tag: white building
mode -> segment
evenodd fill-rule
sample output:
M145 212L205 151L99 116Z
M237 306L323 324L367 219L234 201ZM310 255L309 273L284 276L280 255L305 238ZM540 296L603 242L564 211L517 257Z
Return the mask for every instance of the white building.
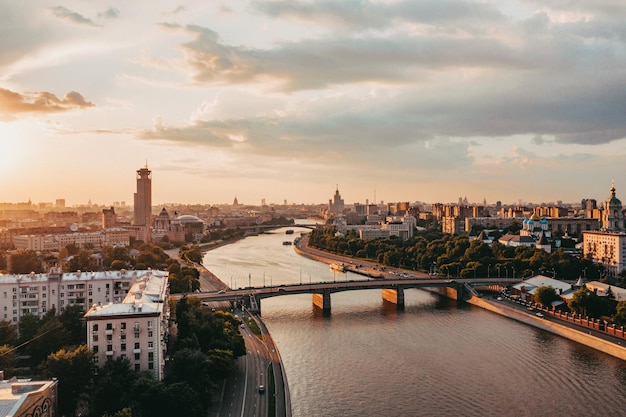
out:
M130 246L130 231L122 228L111 228L95 232L37 235L18 235L13 237L13 242L16 249L23 249L39 251L57 251L71 244L75 245L81 249L89 245L95 248L101 248L104 246Z
M72 305L79 305L85 310L94 304L103 304L113 302L121 303L133 283L143 276L150 275L153 271L124 271L86 272L60 273L60 269L55 269L49 274L20 274L0 275L0 312L2 320L17 324L23 315L32 314L42 318L50 309L54 309L59 313L64 311L65 307Z
M122 303L99 304L92 306L85 315L87 326L87 336L88 346L94 353L94 362L100 366L108 359L120 357L127 358L136 371L149 371L155 379L162 380L165 363L166 340L169 316L168 303L168 273L161 271L150 271L135 282Z
M618 274L626 268L626 233L616 233L597 231L587 231L583 233L583 257L590 257L596 263L604 266L606 273L610 276L614 276Z
M58 381L55 379L50 381L40 380L42 381L23 380L13 379L0 381L0 408L2 416L33 416L42 417L46 416L53 417L57 417L58 399Z

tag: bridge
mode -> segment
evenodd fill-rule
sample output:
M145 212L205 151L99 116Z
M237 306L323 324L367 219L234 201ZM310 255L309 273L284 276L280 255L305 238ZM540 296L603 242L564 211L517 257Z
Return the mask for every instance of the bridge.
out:
M272 297L299 294L312 294L313 304L322 310L324 314L329 314L331 309L331 293L371 289L382 289L382 299L395 304L401 309L404 305L404 290L414 288L440 288L443 294L451 298L460 299L475 292L474 287L479 286L502 286L521 282L523 279L507 278L458 278L454 279L438 278L392 278L390 279L362 280L355 280L324 282L304 284L291 284L272 286L252 287L208 293L190 293L185 295L189 298L199 299L203 302L213 302L226 301L235 302L242 300L249 299L249 306L252 311L261 314L261 299ZM174 294L169 298L180 299L182 295Z

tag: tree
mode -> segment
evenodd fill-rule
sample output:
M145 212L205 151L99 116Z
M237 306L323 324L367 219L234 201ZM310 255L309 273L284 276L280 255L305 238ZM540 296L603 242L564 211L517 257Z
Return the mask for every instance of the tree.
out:
M621 301L617 304L616 308L616 312L614 316L613 317L614 322L618 325L626 325L626 301Z
M101 415L104 413L115 413L121 410L129 404L131 399L129 397L134 385L139 378L141 374L131 369L130 361L126 358L117 357L116 359L107 360L94 377L94 385L91 391L91 403L93 415Z
M57 378L59 382L59 415L73 415L79 398L81 394L88 391L89 387L89 383L93 374L93 354L86 345L82 345L72 350L68 350L62 349L55 353L48 356L47 360L40 365L40 372L44 378Z
M32 250L20 250L10 256L11 272L15 274L27 274L31 272L39 273L43 272L43 268L42 263L38 256L36 252Z
M560 298L557 294L555 289L551 286L541 286L536 289L534 293L534 297L535 301L536 301L544 306L550 306L552 302L557 300Z
M4 376L6 380L14 375L13 371L16 366L18 358L17 353L14 348L6 344L0 346L0 369L4 370Z
M165 381L169 384L180 383L184 383L188 385L204 399L203 404L206 408L210 404L211 392L215 385L211 377L213 365L209 357L199 350L184 349L177 352L172 358L166 371Z
M18 338L17 335L17 330L15 326L11 322L2 320L4 321L0 321L0 344L6 344L12 346L16 344Z
M603 298L598 296L595 292L589 290L584 286L574 293L568 304L569 308L573 311L584 316L599 318L608 312L608 304Z

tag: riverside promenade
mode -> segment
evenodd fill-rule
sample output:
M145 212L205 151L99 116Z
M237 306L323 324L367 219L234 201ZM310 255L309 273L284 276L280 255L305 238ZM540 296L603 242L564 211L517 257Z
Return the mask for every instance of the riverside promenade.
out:
M592 348L626 361L626 348L618 338L604 338L594 335L594 331L583 328L573 328L561 323L556 319L550 318L548 314L543 317L539 317L525 309L521 310L510 305L506 302L492 301L487 298L472 296L466 302L525 324L530 325ZM324 252L319 250L308 247L308 239L304 236L294 248L298 254L320 262L329 263L337 262L340 258L344 263L354 262L354 259ZM411 270L411 274L429 276L424 273L418 274Z

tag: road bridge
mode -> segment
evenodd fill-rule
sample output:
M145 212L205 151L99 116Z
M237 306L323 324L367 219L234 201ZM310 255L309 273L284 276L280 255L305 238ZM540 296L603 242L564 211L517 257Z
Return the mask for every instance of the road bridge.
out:
M322 310L325 314L329 314L331 309L331 294L339 292L373 289L382 289L382 299L395 304L401 309L404 305L404 290L412 288L440 288L443 294L451 298L461 299L470 292L473 287L480 286L503 286L520 282L523 279L507 278L458 278L454 279L438 278L390 278L386 279L362 280L353 280L299 284L289 284L272 286L252 287L208 293L204 292L185 294L189 298L194 298L206 302L230 301L235 303L244 300L250 307L253 312L261 314L261 300L265 298L298 294L312 294L313 304ZM170 297L176 299L182 298L180 294L175 294Z

